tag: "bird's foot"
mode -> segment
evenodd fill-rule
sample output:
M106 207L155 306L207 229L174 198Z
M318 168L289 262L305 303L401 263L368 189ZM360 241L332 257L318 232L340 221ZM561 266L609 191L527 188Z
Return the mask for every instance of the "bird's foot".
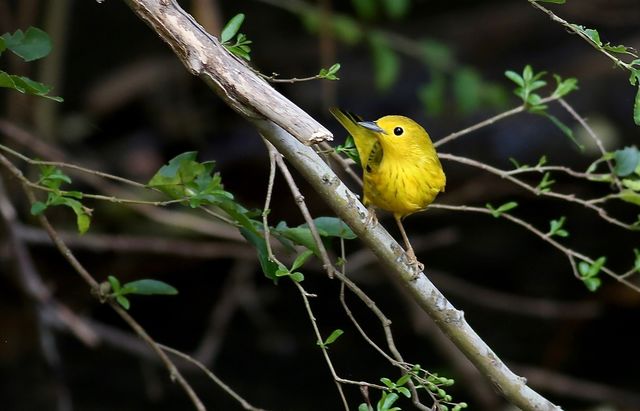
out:
M407 263L411 268L413 273L412 280L416 280L424 270L425 265L418 261L416 256L411 247L406 253Z
M378 225L378 221L376 213L374 208L373 207L369 207L368 209L368 213L365 221L365 225L366 229L373 228Z

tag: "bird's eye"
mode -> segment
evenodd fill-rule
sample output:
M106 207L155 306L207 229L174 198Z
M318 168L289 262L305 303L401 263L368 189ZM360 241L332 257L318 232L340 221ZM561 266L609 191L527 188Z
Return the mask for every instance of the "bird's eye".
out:
M396 136L398 136L402 135L404 131L402 127L395 127L393 131Z

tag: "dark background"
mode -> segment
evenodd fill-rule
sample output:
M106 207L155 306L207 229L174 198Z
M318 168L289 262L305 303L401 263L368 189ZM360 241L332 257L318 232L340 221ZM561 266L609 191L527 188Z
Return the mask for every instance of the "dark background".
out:
M580 88L566 99L588 120L610 151L635 143L640 131L632 122L633 91L623 70L612 68L612 62L524 1L412 1L409 14L393 20L380 9L371 19L357 15L349 2L333 2L333 12L348 15L366 34L380 29L419 44L421 38L440 45L444 57L426 60L395 51L400 65L398 77L385 91L376 86L376 68L366 37L354 44L306 29L293 1L180 2L216 35L222 23L240 11L248 16L241 30L253 41L252 64L265 74L278 73L284 78L309 76L337 61L342 64L338 82L317 81L276 85L277 89L333 131L338 144L345 135L326 110L337 103L370 119L394 113L410 116L425 126L435 140L519 104L503 71L521 71L524 65L578 79ZM259 135L201 82L188 73L163 42L120 1L0 1L0 29L2 33L34 25L51 33L55 52L39 63L21 64L5 53L0 59L1 69L55 85L54 94L65 97L61 105L3 89L0 95L2 121L25 129L32 140L20 142L3 128L0 141L31 157L56 159L57 149L66 161L146 182L165 161L184 151L198 150L200 160L215 160L226 188L245 206L262 208L267 185L268 157ZM57 228L69 234L72 249L98 280L114 274L124 281L152 277L172 284L181 291L176 297L132 297L132 313L157 341L202 357L209 368L255 406L278 410L330 410L342 408L297 289L285 280L276 286L261 274L253 252L233 230L215 227L206 233L179 225L177 212L204 216L178 207L156 219L128 207L90 201L94 211L92 230L82 238L74 237L73 216L65 209L48 213ZM638 294L605 276L602 288L593 294L574 278L565 256L521 227L483 215L432 210L405 219L407 230L435 282L497 354L550 399L568 410L640 410L637 318L640 305ZM71 334L37 318L40 306L24 292L4 228L0 237L0 410L57 410L67 397L77 410L171 410L192 408L183 392L110 309L92 298L86 286L37 230L26 240L37 270L55 299L94 323L102 342L89 348ZM443 162L448 178L447 190L437 202L480 206L518 201L517 215L545 231L549 220L565 214L570 235L563 243L594 258L606 254L608 266L621 273L630 268L638 235L607 224L583 207L534 196L494 176L455 163ZM406 360L457 380L449 392L475 409L508 409L481 377L454 364L455 350L445 343L429 319L417 310L356 239L347 243L349 273L392 320L396 341ZM545 154L551 162L584 170L598 155L591 149L581 152L545 118L522 113L441 147L441 151L471 157L502 168L510 168L509 157L531 164ZM306 265L304 287L319 296L311 301L323 335L339 327L346 332L329 350L341 377L376 382L382 377L397 378L397 371L364 342L339 305L339 282L327 280L317 262ZM603 40L640 48L640 3L636 0L582 0L551 8L568 21L599 29ZM186 376L211 410L239 410L239 405L198 371L186 369ZM277 177L270 221L286 220L290 227L304 222L282 178ZM556 175L554 189L590 198L606 194L609 188ZM1 173L22 222L21 231L38 228L16 183ZM372 338L385 346L380 324L351 294L349 304ZM419 94L422 86L433 82L437 73L447 79L439 108L425 105ZM476 100L455 88L461 71L475 75L485 87ZM297 178L313 215L331 215L331 211ZM633 222L639 210L627 204L611 204L611 214ZM104 189L74 174L74 189L96 192ZM577 131L577 123L555 103L549 110ZM353 410L363 401L357 387L344 387ZM379 221L399 238L393 219L382 214ZM53 347L59 359L52 361L46 349ZM398 402L403 409L413 409L408 401ZM150 245L159 242L166 248L159 251ZM195 242L205 248L195 256ZM526 180L536 185L539 175Z

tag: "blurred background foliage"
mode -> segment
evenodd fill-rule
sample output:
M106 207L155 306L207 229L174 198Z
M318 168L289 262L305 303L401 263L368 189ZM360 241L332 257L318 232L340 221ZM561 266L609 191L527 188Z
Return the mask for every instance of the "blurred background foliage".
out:
M246 17L241 31L251 40L251 64L265 74L278 73L278 78L309 77L339 61L339 80L276 84L276 88L336 133L336 145L346 137L327 109L337 104L370 119L394 113L410 116L425 126L434 140L520 104L503 72L526 66L579 79L579 90L567 98L612 150L635 144L640 133L631 116L635 92L627 83L628 75L524 1L332 0L305 1L289 0L196 0L180 2L210 33L219 34L226 21L241 11ZM0 0L0 34L36 25L51 35L54 50L46 59L31 64L3 54L0 69L53 85L53 95L65 98L62 104L1 89L0 94L0 141L31 156L66 161L145 182L167 161L181 152L198 150L201 159L215 160L225 188L248 207L263 207L269 160L258 134L180 64L168 48L120 1ZM254 404L276 410L338 410L338 397L315 342L296 289L287 284L275 286L261 274L253 253L236 232L217 225L187 228L183 214L149 214L119 205L96 203L91 231L81 238L74 237L74 219L64 210L51 215L57 227L68 229L72 247L98 278L114 275L124 280L151 277L166 280L180 291L179 296L134 299L132 312L158 341L195 354ZM640 295L606 278L599 292L591 294L572 275L565 258L534 236L504 221L470 214L432 210L408 218L406 225L419 257L432 272L432 278L500 357L527 376L532 385L569 410L591 409L640 410L636 323L640 308ZM37 306L20 291L5 241L0 237L0 396L5 410L54 410L56 394L66 387L76 410L170 410L190 408L183 393L168 381L165 370L139 352L137 343L115 334L115 342L88 348L67 333L54 333L61 361L55 368L42 359L42 325L34 320ZM517 214L538 227L552 219L567 215L568 245L593 256L606 255L612 267L624 272L633 260L629 250L638 244L637 234L607 225L586 209L533 196L496 177L447 161L448 189L438 202L481 206L518 200ZM455 398L469 402L473 409L507 409L480 377L456 365L431 322L418 312L355 240L347 244L349 271L393 321L396 337L407 359L456 379ZM576 138L587 147L583 153L550 122L539 116L519 114L440 148L505 168L512 167L509 158L534 165L543 154L552 162L583 170L599 156L572 119L555 105L549 111L575 130ZM305 274L305 288L323 297L312 301L324 333L343 328L347 331L330 349L340 373L349 378L377 381L382 376L396 377L393 370L362 342L338 304L338 284L326 280L318 264ZM96 302L32 223L27 204L14 182L8 181L14 203L20 211L38 269L57 299L113 332L126 329L109 310ZM556 9L566 20L597 28L604 40L640 48L640 3L636 0L575 0ZM304 222L282 180L277 178L270 218L294 226ZM237 405L197 372L187 375L212 409L239 409ZM602 195L607 189L557 176L556 188L590 197ZM352 308L376 339L382 336L366 308L354 303ZM298 178L310 207L315 216L331 213ZM611 212L633 222L638 211L617 203ZM76 180L78 190L96 191L90 183ZM381 222L396 236L390 216L381 216ZM354 387L348 394L356 405L359 395Z

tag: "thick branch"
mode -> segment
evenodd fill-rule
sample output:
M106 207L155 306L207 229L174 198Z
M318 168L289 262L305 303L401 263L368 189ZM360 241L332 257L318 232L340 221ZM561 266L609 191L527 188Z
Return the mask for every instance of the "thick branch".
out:
M257 75L242 62L227 52L217 39L206 32L193 18L177 5L176 0L125 0L128 5L170 46L189 71L201 78L223 98L228 105L246 117L254 119L266 118L274 122L305 144L309 145L333 139L332 133L285 97L278 93L263 79Z
M385 268L399 276L412 297L480 371L491 380L509 401L524 410L551 410L559 408L526 385L525 381L509 370L499 358L475 332L466 321L462 312L456 309L423 274L414 280L412 269L406 265L404 251L381 225L367 228L366 224L367 210L310 146L304 145L319 140L311 138L313 133L309 127L301 129L302 124L318 124L270 87L265 84L249 69L230 56L217 40L208 35L172 0L125 0L139 17L148 23L174 50L190 71L200 76L226 101L235 109L246 116L258 129L294 166L331 207L354 231L365 244L375 253ZM255 115L258 110L257 103L270 109L261 111L262 116ZM313 130L324 130L319 124Z

